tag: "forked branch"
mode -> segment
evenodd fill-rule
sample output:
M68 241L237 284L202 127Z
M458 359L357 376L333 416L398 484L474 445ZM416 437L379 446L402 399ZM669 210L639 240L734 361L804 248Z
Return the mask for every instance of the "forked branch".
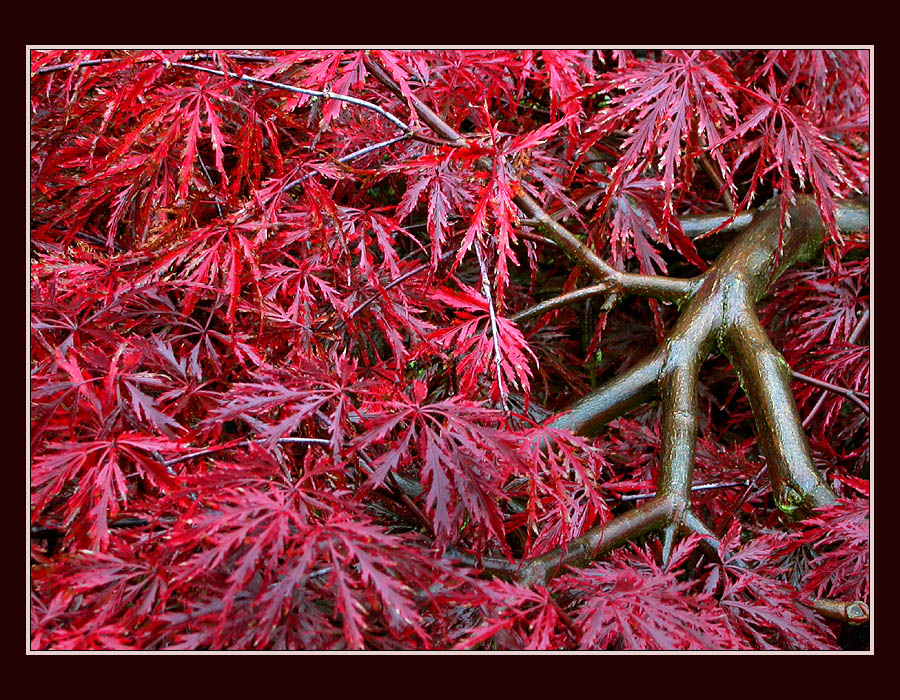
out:
M789 515L802 518L836 498L813 464L790 387L791 371L781 354L775 349L758 320L754 306L788 267L817 255L823 243L824 224L813 199L803 196L790 206L784 219L777 199L760 208L709 269L697 278L686 280L630 275L612 268L541 207L535 199L520 189L515 201L524 214L581 266L599 280L599 285L546 302L518 314L518 321L595 293L634 293L682 303L682 314L663 344L643 361L584 398L549 424L587 435L631 409L657 396L662 400L661 455L656 497L542 556L515 564L497 560L480 562L485 571L502 575L514 573L524 584L545 581L566 565L580 565L644 533L663 530L664 557L668 556L678 532L698 532L709 550L715 537L691 509L690 498L697 431L698 373L702 362L716 348L731 360L749 397L778 507ZM369 70L398 97L408 99L422 120L453 146L466 147L465 139L415 96L405 94L376 62L367 59ZM857 231L868 226L868 203L846 203L838 213L839 227ZM482 156L478 166L491 170L494 163Z
M696 420L697 378L701 363L716 348L731 360L750 400L778 507L792 517L805 517L815 509L834 503L835 495L814 467L790 387L791 369L772 344L758 320L754 306L781 273L796 262L813 257L822 245L824 226L813 199L801 196L789 209L789 225L782 231L777 200L761 208L750 225L702 276L679 319L661 346L637 365L579 401L549 424L587 435L640 404L658 396L664 405L661 432L662 447L656 497L542 556L520 563L518 579L530 583L544 581L561 571L561 567L582 564L638 536L654 531L664 531L664 554L670 551L676 532L700 533L708 551L715 553L713 534L689 507L697 425ZM490 572L493 562L485 562L485 569ZM506 563L495 572L509 571Z

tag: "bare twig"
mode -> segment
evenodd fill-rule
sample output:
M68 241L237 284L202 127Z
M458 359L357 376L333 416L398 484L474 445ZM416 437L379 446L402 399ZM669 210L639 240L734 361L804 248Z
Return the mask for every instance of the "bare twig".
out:
M869 308L862 315L848 338L848 343L855 344L859 339L869 322ZM809 426L824 404L826 399L826 395L822 394L812 409L803 421L803 425L804 429Z
M42 67L33 73L35 75L73 69L78 70L87 67L125 61L129 56L121 56L116 58L98 59L93 59L79 63L71 62ZM248 55L228 53L226 57L232 60L237 60L253 62L275 62L276 57L257 55ZM211 60L214 56L204 53L195 53L181 58L180 61ZM141 58L134 62L143 63L162 62L158 56Z
M746 486L749 482L745 479L741 480L694 485L690 488L692 492L699 492L718 489L729 488L740 486ZM653 498L658 495L656 492L645 494L629 494L622 496L619 500L623 502L642 500Z
M324 99L331 99L348 103L375 112L393 124L405 133L409 133L413 130L398 118L378 105L362 99L325 90L315 90L299 87L276 81L228 72L178 61L168 64L174 67L231 78L244 82L256 85L261 85L294 93Z
M285 83L220 70L198 65L193 65L184 61L212 60L211 54L196 53L172 62L163 57L150 57L138 59L138 63L161 62L167 66L183 68L199 72L228 77L252 84L261 85L318 98L342 101L376 112L403 131L406 137L434 145L455 145L448 141L421 134L395 116L374 103L355 97L325 90L317 90L302 88ZM104 59L95 59L78 63L73 62L43 67L34 72L34 75L124 61L124 57ZM269 62L277 60L273 57L255 55L225 54L229 59L259 62ZM351 157L357 157L363 153L358 153Z
M387 283L382 290L387 291L408 279L430 268L430 264L423 263ZM356 307L348 314L348 318L353 318L379 298L380 294L374 294L369 297L363 302ZM444 261L456 254L456 251L446 251L439 260ZM327 325L327 319L318 325L314 330L319 331Z
M521 322L548 312L591 297L607 293L610 291L610 286L607 282L579 289L552 298L528 308L513 315L509 319L515 322Z
M214 187L213 181L208 169L199 152L198 151L197 157L203 172L211 188ZM219 203L218 198L215 193L211 193L220 218L223 214L221 206Z
M855 402L867 416L869 413L869 407L860 397L868 399L868 395L864 393L844 388L837 385L810 377L796 371L792 371L793 378L818 387L841 395Z
M180 62L173 62L171 66L232 78L252 84L263 85L274 88L318 98L335 100L344 102L373 111L389 121L411 138L435 145L458 145L454 142L435 138L420 134L397 117L376 104L362 99L325 90L315 90L293 86L285 83L238 74Z
M398 500L413 513L416 518L430 534L434 535L432 523L402 489L394 478L393 474L389 474L386 487L393 497ZM161 460L157 454L156 458L167 468L177 463L227 450L267 442L258 438L257 440L245 440L230 444L225 444L183 455L171 460ZM277 440L277 444L312 444L330 447L331 443L328 439L299 437L285 437ZM364 472L370 477L372 474L371 463L361 451L358 456Z
M556 611L559 618L569 630L575 640L579 640L581 636L581 631L571 618L553 597L549 595L549 600L551 604Z
M524 230L521 230L516 233L518 237L537 243L551 245L555 246L557 244L551 239L536 233Z
M735 209L735 205L731 193L726 186L717 166L709 157L707 153L703 152L699 157L701 164L705 171L722 193L723 199L727 209L732 213Z
M383 287L385 291L389 290L406 280L426 270L431 266L427 263L423 263L396 278ZM348 313L350 318L355 317L377 299L379 295L376 294L371 296ZM449 253L446 255L449 257Z
M107 239L85 232L78 231L73 234L74 237L104 248L108 247ZM31 240L30 242L31 246L39 247L40 246L56 246L57 244L47 242ZM121 253L125 251L114 241L112 241L112 249L114 253ZM58 229L52 229L55 232L64 233Z
M357 158L372 152L386 147L398 142L411 138L411 134L405 133L398 136L368 146L336 159L338 163L345 164ZM314 175L314 170L290 182L283 187L281 191L286 191L291 189L302 183Z
M432 537L435 535L432 523L412 500L398 483L392 472L388 472L385 485L388 491L394 499L400 501L415 517L419 522ZM371 477L374 471L368 458L361 451L357 454L364 473Z
M731 525L736 513L748 498L760 479L766 471L766 467L764 464L750 480L747 484L745 489L732 508L728 519L723 522L722 529L722 534L724 534L724 530Z

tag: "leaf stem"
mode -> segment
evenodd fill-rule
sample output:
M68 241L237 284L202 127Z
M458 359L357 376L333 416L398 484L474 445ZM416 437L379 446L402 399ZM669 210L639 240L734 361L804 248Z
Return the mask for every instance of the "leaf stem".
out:
M502 354L499 342L499 333L491 290L490 282L482 253L480 240L476 237L474 243L475 250L480 269L482 286L482 291L487 301L494 353L494 362L497 382L504 414L509 414L508 397L502 374Z

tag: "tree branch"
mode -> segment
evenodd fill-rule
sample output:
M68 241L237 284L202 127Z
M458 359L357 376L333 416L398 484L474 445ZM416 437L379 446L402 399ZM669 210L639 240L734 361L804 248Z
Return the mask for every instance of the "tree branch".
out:
M759 209L751 209L736 213L727 212L696 215L685 215L677 218L683 233L690 238L701 238L715 231L720 234L734 235L743 231L751 224ZM838 201L836 215L838 230L843 233L851 233L861 231L869 226L869 211L868 198L864 197ZM543 224L533 217L519 220L521 226L539 227ZM565 215L569 213L567 209L561 209L549 215L555 219L564 220ZM575 203L577 204L590 198L584 197Z
M413 130L398 118L374 103L355 97L332 92L302 88L280 82L233 73L177 61L168 64L174 67L231 78L244 82L256 85L262 85L295 93L325 99L330 99L345 102L375 112L393 124L407 134L414 134Z
M552 298L521 311L511 316L510 320L518 323L579 301L610 292L610 286L607 282L575 290Z
M696 434L697 377L700 364L717 344L737 370L752 407L778 505L786 513L800 516L834 502L834 494L814 467L790 387L791 371L763 330L753 306L789 265L812 256L822 243L824 225L813 200L805 196L790 208L790 225L783 229L776 200L759 209L751 226L729 245L701 278L666 341L640 363L582 399L550 422L549 426L589 435L611 420L658 394L663 401L661 462L657 495L641 508L648 508L620 523L620 517L576 540L575 552L555 553L550 559L569 564L584 556L588 547L596 546L595 556L638 532L664 528L664 552L670 551L678 528L714 536L690 511L689 500ZM523 563L522 580L542 580L552 568L545 556Z
M717 213L700 215L684 216L678 218L683 232L688 238L698 238L709 234L719 229L719 233L739 233L745 230L752 222L759 209L751 209L738 213ZM867 197L857 198L837 201L836 220L838 230L843 233L851 233L863 230L869 226L869 205Z
M848 338L848 343L852 344L856 343L868 324L869 318L869 309L865 310ZM802 425L804 429L808 427L824 404L827 395L822 394L812 409L803 421Z
M862 398L868 399L868 395L864 393L845 388L831 383L816 379L792 370L792 377L796 379L841 395L855 402L863 411L867 415L869 415L869 408L867 404L863 402Z
M659 348L625 372L615 377L595 391L576 402L568 409L550 421L549 427L567 430L581 434L593 434L608 422L655 397L657 393L657 381L665 359L665 353Z
M741 380L741 384L750 401L766 460L777 506L788 515L806 515L816 508L831 504L835 496L814 467L790 386L791 371L779 352L774 348L756 317L755 310L747 304L737 312L744 318L725 333L725 349Z
M669 371L664 369L659 381L659 389L663 407L660 431L661 442L659 471L657 479L659 495L670 497L675 505L674 520L666 526L663 535L663 562L667 563L673 549L676 533L684 517L684 512L690 509L690 497L698 427L698 396L699 348L688 349Z
M843 622L852 625L869 624L869 606L862 601L838 601L827 599L815 599L802 604L811 608L826 618Z
M583 267L600 280L608 280L618 284L620 273L602 260L563 226L551 218L532 197L522 190L515 196L514 201L525 214L538 220L544 227L545 233ZM366 65L376 78L380 81L399 98L410 100L415 110L422 120L443 138L447 139L451 145L462 148L468 145L466 140L418 98L414 95L405 95L396 83L373 58L369 55L366 59ZM483 169L492 170L493 164L489 158L481 157L476 162Z
M620 515L604 525L593 528L583 535L568 542L564 548L557 548L541 556L523 562L517 577L520 584L527 585L545 582L562 571L564 566L582 566L594 559L639 536L663 527L670 521L674 513L674 505L671 499L659 496L625 513Z
M401 141L411 138L411 133L405 133L398 136L368 146L336 159L336 162L343 164L362 156ZM314 171L306 174L290 182L282 187L282 191L290 190L313 176Z

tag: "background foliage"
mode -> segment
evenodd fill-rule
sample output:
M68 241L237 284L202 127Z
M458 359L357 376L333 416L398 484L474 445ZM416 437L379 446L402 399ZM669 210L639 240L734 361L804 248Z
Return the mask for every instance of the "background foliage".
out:
M653 536L542 586L527 587L478 575L454 560L458 552L522 559L546 552L621 512L652 491L659 450L658 411L646 405L589 439L541 426L546 418L652 350L678 310L653 301L628 298L611 311L594 299L515 324L512 314L590 281L521 218L513 199L520 187L560 216L620 270L691 276L715 258L717 236L694 241L680 227L686 216L752 207L775 193L812 192L831 231L825 259L787 273L760 308L763 321L795 370L829 383L868 393L868 234L842 238L833 224L836 199L868 192L869 58L860 51L64 51L31 52L31 390L32 648L40 649L831 649L849 645L845 632L803 604L815 597L868 601L868 418L842 396L799 381L794 388L816 463L842 500L806 523L788 524L772 504L748 404L724 358L712 361L701 374L701 430L695 476L695 508L722 538L721 564L707 561L688 537L664 568ZM415 95L467 138L468 147L449 147L414 116L409 96ZM369 61L382 66L403 89L398 98L373 76ZM493 160L490 172L475 166L485 154Z

